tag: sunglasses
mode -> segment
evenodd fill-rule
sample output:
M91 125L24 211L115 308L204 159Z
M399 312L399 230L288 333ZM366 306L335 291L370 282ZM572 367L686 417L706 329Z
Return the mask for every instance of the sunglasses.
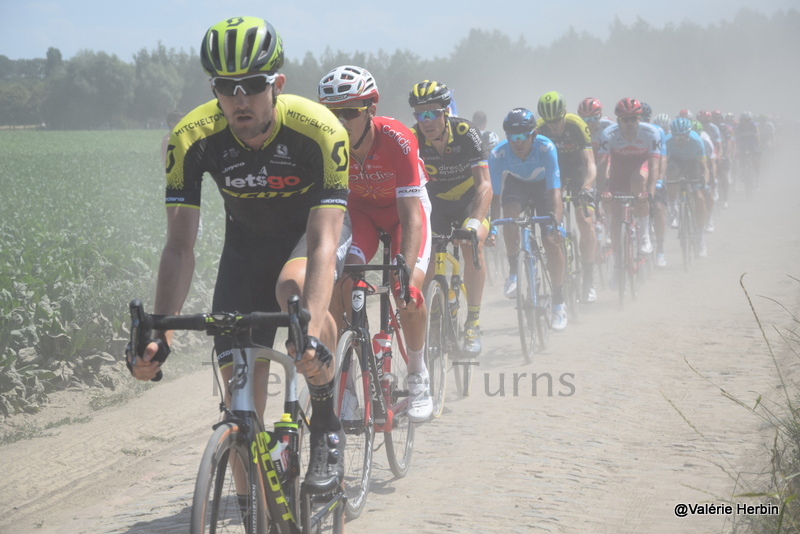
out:
M529 132L527 133L523 133L507 134L507 139L512 142L517 142L524 141L528 139L532 136L533 132Z
M600 117L594 116L590 116L592 117L581 117L585 123L590 123L599 121Z
M217 93L230 97L236 95L237 89L241 89L242 93L246 95L253 95L258 94L266 90L268 86L272 85L276 79L276 75L259 74L242 78L212 77L211 81L212 86Z
M435 120L443 115L446 111L446 109L443 108L439 109L428 110L417 112L413 112L413 116L418 122Z
M546 118L544 121L544 122L548 124L552 124L560 122L564 117L559 117L561 118L547 120Z
M364 110L369 109L365 106L361 107L349 108L333 108L329 110L339 119L352 120L358 117Z
M630 123L638 122L639 120L639 116L634 115L630 116L621 117L619 120L623 122Z

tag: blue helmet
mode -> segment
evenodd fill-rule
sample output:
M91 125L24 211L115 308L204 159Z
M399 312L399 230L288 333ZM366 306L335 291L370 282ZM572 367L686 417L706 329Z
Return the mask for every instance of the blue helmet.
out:
M692 122L689 118L679 117L672 121L670 128L672 133L676 135L685 135L689 133L692 129Z
M503 129L506 134L530 133L534 131L536 123L536 120L533 112L525 108L515 108L509 112L503 122Z

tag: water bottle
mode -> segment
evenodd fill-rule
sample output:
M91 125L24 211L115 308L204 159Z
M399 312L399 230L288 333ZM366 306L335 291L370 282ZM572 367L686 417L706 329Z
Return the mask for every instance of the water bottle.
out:
M291 414L285 412L279 421L274 424L274 430L273 434L275 442L275 447L270 449L270 456L275 464L280 478L284 481L288 473L297 471L297 467L294 463L292 457L292 451L296 450L299 437L297 423L293 422Z
M378 373L381 386L385 396L389 393L389 375L391 372L391 360L392 356L391 343L391 336L385 332L379 332L373 335L373 350L378 362Z

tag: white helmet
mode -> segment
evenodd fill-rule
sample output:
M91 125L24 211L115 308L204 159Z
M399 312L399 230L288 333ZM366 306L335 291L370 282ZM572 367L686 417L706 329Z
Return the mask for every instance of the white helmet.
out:
M370 100L376 104L379 99L379 93L373 76L364 68L346 65L335 68L323 77L318 86L318 96L320 103L328 105L340 105L357 101Z

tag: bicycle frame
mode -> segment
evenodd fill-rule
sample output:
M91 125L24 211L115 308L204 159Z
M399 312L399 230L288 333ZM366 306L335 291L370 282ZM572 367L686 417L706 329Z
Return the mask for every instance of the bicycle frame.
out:
M237 336L251 328L263 327L270 323L290 327L289 339L299 346L304 346L308 312L299 309L299 298L293 297L289 303L290 313L256 313L244 315L220 313L179 316L148 316L138 300L132 301L130 306L133 326L131 330L131 353L141 353L149 340L151 330L205 330L209 335L232 334L236 341L232 355L233 372L228 384L231 397L230 410L222 400L219 410L225 413L223 420L213 426L214 430L226 424L236 424L240 430L237 436L250 454L252 461L247 462L250 473L251 487L247 490L253 495L258 495L256 484L263 486L271 532L301 534L301 526L297 523L302 514L301 504L303 500L299 482L300 472L300 440L289 444L289 466L281 475L270 455L268 444L273 441L273 433L265 430L257 414L254 399L255 387L254 372L257 358L275 361L283 367L286 379L284 394L284 413L291 414L291 419L309 430L309 422L300 404L297 385L298 375L293 357L268 347L241 347ZM343 507L346 497L343 491L336 490L325 496L307 496L317 502L323 499L324 505L302 528L302 532L308 532L339 507ZM261 524L267 519L256 517L258 506L252 506L251 525Z

